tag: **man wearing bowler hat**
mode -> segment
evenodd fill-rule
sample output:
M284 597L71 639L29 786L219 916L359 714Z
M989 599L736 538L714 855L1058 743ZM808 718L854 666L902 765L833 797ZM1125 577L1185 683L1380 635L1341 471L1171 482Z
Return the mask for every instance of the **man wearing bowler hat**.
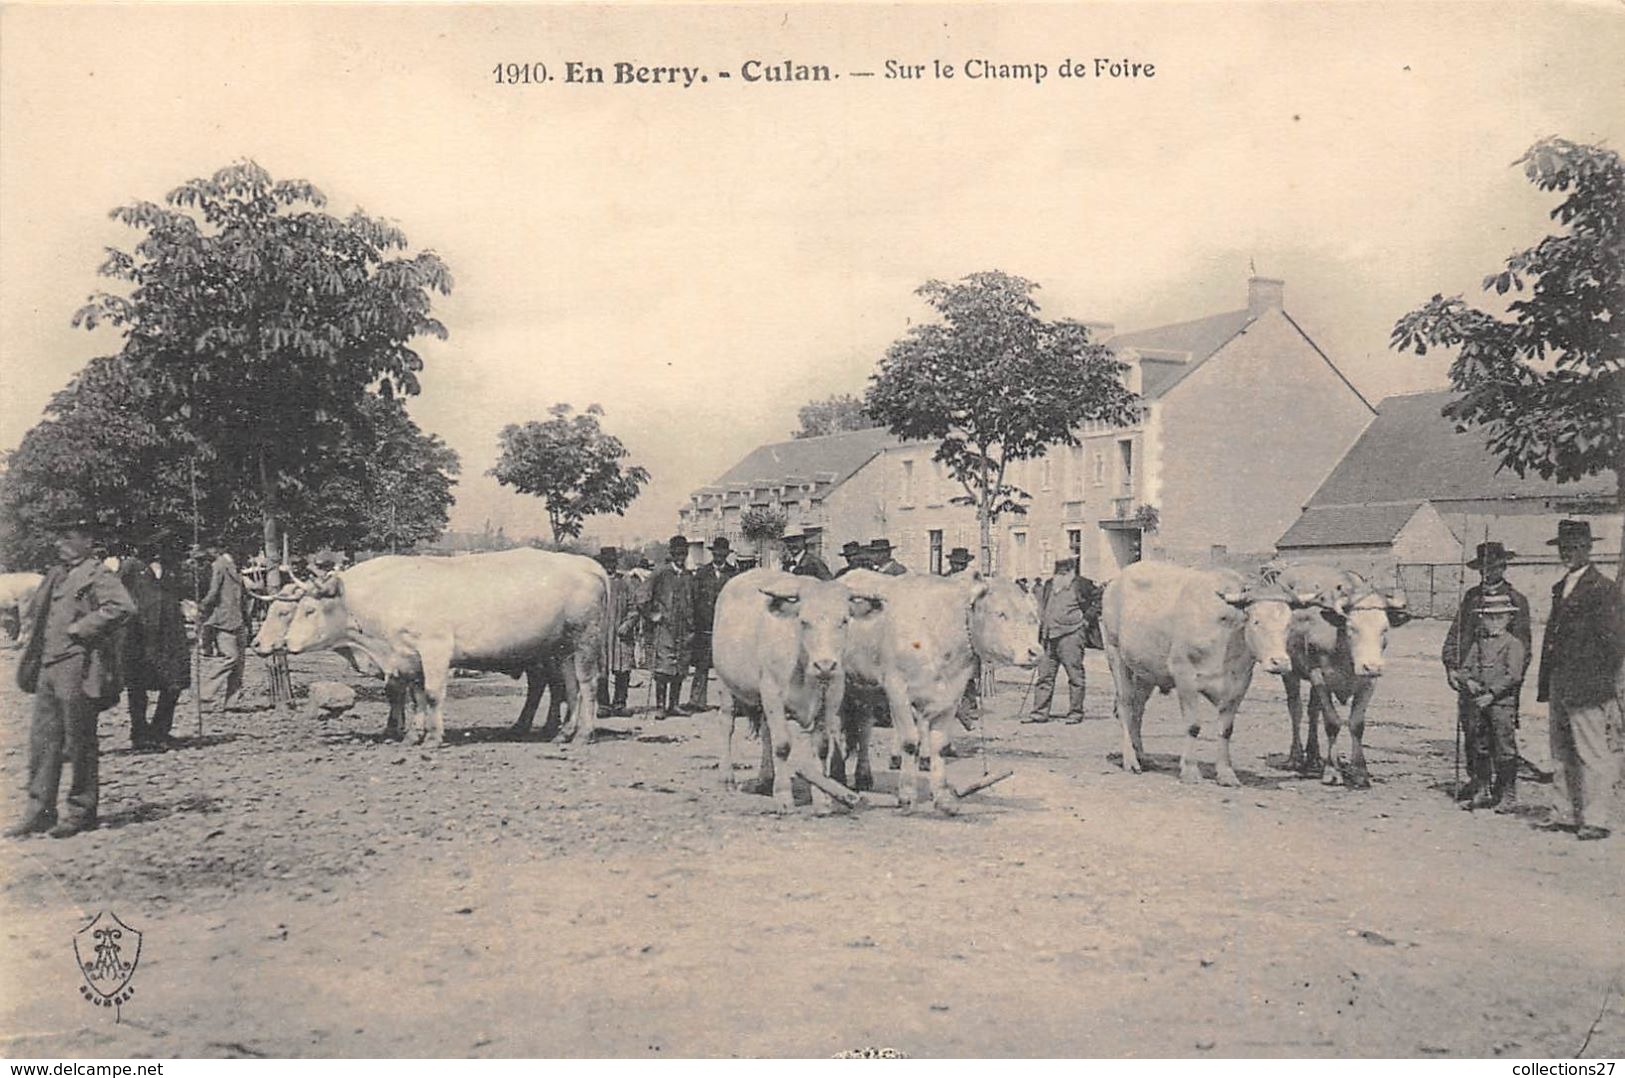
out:
M113 631L136 612L136 605L112 571L91 556L96 525L83 519L68 519L57 525L59 564L51 568L36 591L26 620L33 628L17 671L18 687L34 696L29 746L28 810L25 818L6 833L14 838L49 830L52 838L65 838L96 827L99 790L97 715L121 696L123 681L114 647ZM57 799L64 760L72 764L73 776L67 797L67 817L57 823Z
M1614 684L1621 659L1621 610L1615 582L1590 564L1592 537L1588 520L1561 520L1556 538L1547 543L1556 547L1567 573L1552 588L1552 605L1543 640L1536 700L1549 703L1549 723L1555 785L1564 811L1571 813L1578 839L1595 840L1609 837L1609 803L1613 795L1616 761L1609 742L1609 729L1618 730L1622 718Z
M691 713L708 710L708 682L711 669L712 628L717 597L727 581L740 571L730 563L731 543L727 537L718 535L710 543L711 560L693 571L693 643L691 651L692 678L688 702L682 709Z
M1047 723L1053 698L1057 671L1064 668L1069 682L1069 705L1066 723L1075 724L1083 721L1086 683L1083 663L1085 644L1090 626L1100 618L1101 590L1088 578L1077 573L1077 558L1063 557L1055 561L1055 575L1039 589L1038 606L1041 617L1039 640L1045 651L1035 677L1031 712L1022 723Z
M1443 644L1441 655L1449 686L1458 693L1458 722L1466 747L1468 783L1456 792L1457 801L1471 802L1481 791L1479 777L1489 770L1490 761L1477 759L1484 741L1467 736L1475 721L1470 699L1462 696L1463 658L1480 634L1480 610L1488 600L1506 598L1515 609L1506 633L1522 642L1526 668L1531 654L1531 620L1528 600L1506 580L1505 570L1517 553L1508 550L1499 542L1487 541L1477 545L1475 556L1466 566L1480 573L1481 582L1466 591Z
M807 548L805 534L798 531L789 531L781 538L786 551L782 569L795 575L812 576L822 580L831 580L833 575L824 562L817 555Z
M685 569L688 553L688 540L681 534L669 539L666 561L651 575L648 584L648 598L643 609L645 620L653 627L650 665L655 687L656 719L682 715L679 708L681 684L686 670L693 628L692 577Z
M854 540L848 540L842 547L840 552L847 564L834 573L836 579L856 570L869 568L869 560L868 553L864 545Z
M608 576L608 615L603 636L603 671L598 688L597 701L600 714L624 717L630 714L627 701L631 672L636 666L635 645L637 616L631 583L619 570L620 552L615 546L603 546L595 557Z
M892 558L893 545L887 537L872 539L868 547L871 561L870 569L884 575L907 575L908 568Z
M973 560L973 556L967 548L961 547L955 547L948 554L949 573L947 575L957 575L969 568Z

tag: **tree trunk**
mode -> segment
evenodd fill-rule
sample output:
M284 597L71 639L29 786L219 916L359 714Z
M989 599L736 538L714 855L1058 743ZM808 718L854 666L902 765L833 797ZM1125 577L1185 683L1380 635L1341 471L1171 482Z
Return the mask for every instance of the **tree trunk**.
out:
M258 468L262 499L263 551L268 565L275 566L279 561L280 547L277 492L270 471L263 447L258 453Z

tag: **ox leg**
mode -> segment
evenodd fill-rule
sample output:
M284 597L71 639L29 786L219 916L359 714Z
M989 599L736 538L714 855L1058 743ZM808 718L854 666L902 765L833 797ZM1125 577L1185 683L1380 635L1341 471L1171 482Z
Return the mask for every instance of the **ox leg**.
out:
M751 727L760 742L760 758L756 776L743 787L745 793L767 796L773 796L777 771L775 764L775 752L772 739L766 725L765 718L758 713L751 716Z
M386 696L389 704L389 713L384 734L387 739L398 741L405 737L406 709L409 692L409 687L406 682L399 678L387 677L385 681Z
M733 790L738 786L734 774L734 738L737 726L738 716L734 714L733 708L723 708L720 719L722 725L723 747L721 758L721 765L724 790Z
M794 808L793 782L794 768L790 761L792 751L791 736L786 716L782 690L763 693L762 705L765 721L764 740L771 744L772 772L772 794L780 811L791 812ZM770 758L764 752L764 764Z
M916 799L919 767L918 754L921 747L920 729L916 721L906 685L899 679L893 678L886 683L885 688L899 763L897 775L897 795L899 807L905 811L911 808Z
M1294 674L1289 673L1282 675L1282 682L1291 723L1291 747L1286 765L1290 770L1301 771L1304 765L1304 748L1300 734L1300 730L1304 717L1304 710L1302 698L1302 681Z
M1187 725L1187 737L1180 763L1180 781L1186 783L1196 783L1202 781L1198 760L1200 749L1200 736L1202 731L1217 714L1217 708L1210 699L1198 690L1181 686L1176 688L1182 715Z
M951 714L926 720L930 750L930 786L935 809L945 815L956 815L959 811L960 798L947 781L945 759L943 751L949 741L949 733L941 727L952 718Z
M1326 745L1321 780L1324 785L1333 786L1341 784L1342 779L1337 741L1342 721L1337 709L1331 690L1323 686L1318 694L1320 705L1326 728Z
M855 739L855 764L853 778L853 788L859 791L872 790L874 785L870 759L870 754L873 725L873 714L867 707L860 705L852 716L854 727L853 732Z
M419 649L422 660L423 678L423 688L427 704L426 724L422 741L428 748L439 748L444 740L444 704L449 684L452 650L448 642L435 641L420 645Z
M1219 722L1216 751L1216 781L1220 786L1237 787L1241 785L1240 781L1233 768L1231 756L1231 743L1238 701L1220 707L1218 714Z
M572 657L568 657L558 664L555 674L554 695L555 700L562 700L563 717L559 732L559 740L565 743L573 742L579 734L590 733L590 722L584 721L583 716L590 704L590 699L585 699L584 685L591 683L582 681L577 664ZM586 735L582 737L584 745L589 739Z
M1363 739L1366 712L1372 688L1367 684L1358 688L1350 704L1348 720L1350 743L1348 782L1352 788L1363 789L1369 788L1371 783L1363 750Z
M1131 773L1139 773L1143 770L1140 757L1143 752L1141 730L1144 706L1151 690L1150 685L1141 685L1123 661L1117 648L1107 645L1106 652L1114 687L1114 711L1123 730L1122 751L1122 769Z
M1320 748L1320 730L1325 714L1323 701L1330 696L1322 676L1312 676L1310 681L1306 736L1307 742L1302 767L1302 774L1312 774L1321 770L1323 766Z
M526 671L526 698L519 715L511 729L515 734L522 735L530 731L542 696L547 686L545 673L534 667Z

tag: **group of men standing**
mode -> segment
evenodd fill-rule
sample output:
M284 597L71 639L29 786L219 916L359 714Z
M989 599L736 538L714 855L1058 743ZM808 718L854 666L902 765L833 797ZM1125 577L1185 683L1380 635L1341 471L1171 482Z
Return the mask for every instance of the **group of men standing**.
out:
M1610 740L1625 736L1622 729L1618 677L1625 651L1625 607L1618 584L1591 564L1592 538L1589 521L1563 520L1549 545L1555 546L1566 573L1552 588L1551 606L1542 643L1536 699L1548 704L1550 749L1561 820L1554 826L1575 832L1581 841L1608 838L1618 758ZM1458 692L1458 731L1465 748L1468 779L1455 794L1467 809L1516 810L1519 755L1516 740L1521 689L1533 651L1529 601L1505 579L1506 568L1515 554L1499 542L1485 541L1466 566L1481 573L1481 583L1467 590L1446 637L1441 656L1449 685Z
M597 559L609 576L609 625L604 648L604 677L598 688L598 705L602 714L622 716L631 714L627 698L632 670L637 669L640 636L653 685L655 715L659 719L707 710L711 654L712 625L717 597L726 581L742 570L733 560L730 541L721 535L711 542L709 561L693 569L687 569L689 541L680 535L670 538L664 560L644 580L621 569L621 553L616 547L601 547ZM688 702L682 703L682 683L693 671Z
M99 526L90 519L70 518L55 523L57 563L46 573L22 619L27 639L17 668L18 687L34 696L28 755L28 809L23 819L6 832L11 838L45 832L64 839L98 826L99 776L98 716L127 693L132 750L159 753L177 745L171 731L180 695L192 685L192 651L182 607L181 552L166 532L156 531L138 541L104 540ZM246 622L242 581L228 555L214 551L209 590L201 605L203 632L219 660L203 670L202 698L219 712L241 691ZM73 766L65 813L59 817L58 798L63 763Z

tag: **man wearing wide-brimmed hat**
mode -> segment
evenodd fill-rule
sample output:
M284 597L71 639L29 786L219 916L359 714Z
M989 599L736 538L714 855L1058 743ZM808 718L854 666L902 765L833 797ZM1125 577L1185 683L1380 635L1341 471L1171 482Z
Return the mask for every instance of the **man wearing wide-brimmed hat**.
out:
M29 746L28 810L23 820L6 832L14 838L48 830L53 838L66 838L97 826L99 783L98 714L118 699L124 685L111 637L119 625L135 613L136 605L113 573L91 555L98 528L93 522L78 517L56 522L58 561L37 588L25 622L33 627L17 670L18 687L34 696ZM64 761L72 764L73 774L67 798L67 817L57 823L57 800Z
M643 608L644 617L653 627L650 663L655 689L656 718L674 717L682 714L679 708L681 684L686 671L692 631L692 577L685 569L689 548L688 539L680 534L669 539L666 560L655 570L648 583L648 598Z
M855 540L848 540L841 548L840 553L847 564L833 574L836 579L856 570L869 568L869 557L866 547Z
M625 716L630 714L627 699L631 671L636 667L635 638L637 627L637 611L630 582L620 570L621 551L613 546L600 547L596 559L606 572L608 579L607 621L603 633L603 672L597 691L597 702L601 715Z
M963 572L970 567L974 559L973 555L968 548L956 547L949 552L947 559L949 567L949 575L956 575Z
M712 662L712 627L717 598L722 588L740 570L730 564L731 542L726 536L718 535L710 542L710 561L693 571L693 642L690 654L692 679L688 702L682 709L691 713L708 710L708 684Z
M906 575L908 571L907 567L896 561L892 556L893 546L889 538L882 537L871 540L868 547L871 562L870 569L884 575Z
M1507 631L1522 643L1526 667L1532 655L1529 601L1506 580L1505 570L1517 553L1507 550L1501 542L1488 541L1478 544L1474 558L1465 566L1480 573L1481 582L1466 591L1445 638L1441 653L1448 683L1460 694L1462 658L1479 634L1479 610L1490 598L1503 597L1513 604L1514 611ZM1490 761L1479 761L1475 754L1479 742L1467 734L1472 720L1471 707L1458 706L1458 722L1466 748L1468 782L1455 792L1458 800L1470 803L1480 792L1478 776L1489 767Z
M1585 841L1609 836L1609 813L1617 763L1609 741L1609 729L1618 730L1622 718L1614 684L1622 654L1620 601L1615 582L1590 563L1592 536L1588 520L1561 520L1557 537L1552 541L1567 571L1552 589L1552 605L1543 640L1537 699L1549 703L1551 745L1555 784L1564 812L1572 814L1577 836Z
M807 547L807 536L803 532L791 530L782 536L781 541L785 547L785 557L782 564L784 570L795 575L813 576L821 580L833 580L833 575L821 558Z
M121 656L131 722L131 745L137 751L157 751L172 746L170 733L179 696L191 684L191 651L187 638L178 574L164 567L171 533L161 530L152 532L123 552L117 576L136 605L138 612L121 626ZM156 704L149 721L148 692L157 693Z

